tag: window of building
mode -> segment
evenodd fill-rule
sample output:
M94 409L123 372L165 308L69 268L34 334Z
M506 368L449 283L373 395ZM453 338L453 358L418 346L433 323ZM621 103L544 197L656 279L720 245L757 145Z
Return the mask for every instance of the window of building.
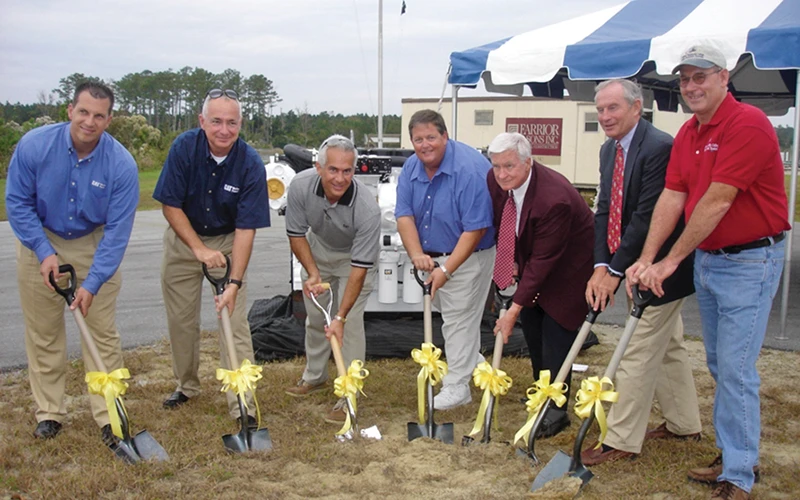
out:
M596 112L586 112L585 115L584 124L585 122L584 129L585 132L598 132L600 128L599 126L598 115Z
M474 123L477 126L489 126L493 125L493 110L475 110Z

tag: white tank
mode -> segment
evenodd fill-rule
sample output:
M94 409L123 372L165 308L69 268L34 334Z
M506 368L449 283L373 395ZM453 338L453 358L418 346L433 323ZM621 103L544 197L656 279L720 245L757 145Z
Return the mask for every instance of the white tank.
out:
M403 267L403 302L410 304L414 304L422 302L423 294L422 288L415 279L414 272L414 266L410 260L405 260Z
M398 264L400 256L399 252L389 251L381 251L380 254L378 274L378 302L387 304L396 303L398 299Z

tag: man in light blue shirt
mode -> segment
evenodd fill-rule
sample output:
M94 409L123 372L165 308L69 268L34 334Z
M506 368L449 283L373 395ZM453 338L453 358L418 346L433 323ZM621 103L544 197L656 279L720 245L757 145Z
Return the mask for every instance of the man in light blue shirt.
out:
M105 131L110 122L114 99L112 91L103 84L87 82L77 86L72 103L68 107L69 122L33 129L19 141L9 166L6 191L6 206L9 222L17 238L17 272L21 303L26 326L25 337L31 387L37 407L35 437L41 439L54 438L61 429L66 413L65 391L66 373L66 334L63 314L64 302L48 281L51 273L58 279L60 264L72 264L76 271L78 286L71 309L79 309L85 318L103 362L110 372L123 366L120 338L115 323L116 299L122 282L118 269L130 237L139 196L137 166L129 151ZM90 395L93 417L101 428L104 442L111 447L115 442L103 396ZM89 355L86 345L81 345L86 372L99 370Z
M478 151L465 144L449 140L442 115L432 110L421 110L412 116L408 126L415 153L405 163L398 181L395 214L399 233L409 257L417 269L431 272L433 303L442 314L448 373L444 378L442 390L434 399L434 409L445 410L469 403L471 399L469 384L474 367L484 360L480 353L480 323L489 289L495 257L495 235L491 200L485 179L492 165ZM434 259L440 266L434 270Z

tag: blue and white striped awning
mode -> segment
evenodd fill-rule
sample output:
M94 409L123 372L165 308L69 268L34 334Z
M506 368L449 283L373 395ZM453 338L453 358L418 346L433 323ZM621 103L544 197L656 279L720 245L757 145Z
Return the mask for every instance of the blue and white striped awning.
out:
M574 98L588 97L592 85L579 85L581 81L597 81L612 78L636 77L645 87L652 89L661 109L677 107L678 93L675 77L669 74L685 49L696 43L712 43L726 55L734 94L772 113L780 113L793 105L797 71L800 67L800 0L632 0L615 6L451 55L450 84L474 87L482 77L487 90L521 95L523 86L530 86L534 95L560 96L566 87Z

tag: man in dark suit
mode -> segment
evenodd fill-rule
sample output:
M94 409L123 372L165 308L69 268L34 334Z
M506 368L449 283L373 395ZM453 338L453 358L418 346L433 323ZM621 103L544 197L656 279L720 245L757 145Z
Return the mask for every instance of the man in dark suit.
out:
M518 284L511 306L505 316L497 321L495 333L501 333L507 342L517 318L521 319L523 333L530 352L534 379L538 379L540 370L549 370L554 378L562 365L588 310L583 293L592 271L592 254L593 228L592 213L587 204L564 176L534 161L531 156L531 144L519 133L501 133L489 145L489 154L493 168L486 176L494 211L493 225L498 229L498 243L494 280L500 288L512 280L508 274L516 267L518 271ZM555 435L569 425L567 408L552 408L545 417L539 433L540 438ZM570 382L571 372L566 381Z
M594 272L586 287L586 300L595 308L605 309L607 303L613 306L614 294L626 270L639 257L646 238L655 203L664 187L666 171L673 139L642 118L642 93L637 84L627 80L609 80L597 85L595 100L599 121L609 139L600 150L600 191L595 218ZM645 438L699 438L701 428L697 398L691 368L683 341L683 325L680 313L685 297L694 293L692 268L693 258L686 258L664 286L665 296L656 300L646 309L628 346L616 374L615 387L621 398L612 406L608 419L608 433L602 448L591 447L582 454L584 464L591 465L634 456L640 452ZM658 399L666 422L648 433L647 426L654 395ZM682 220L660 251L666 254L683 229Z

